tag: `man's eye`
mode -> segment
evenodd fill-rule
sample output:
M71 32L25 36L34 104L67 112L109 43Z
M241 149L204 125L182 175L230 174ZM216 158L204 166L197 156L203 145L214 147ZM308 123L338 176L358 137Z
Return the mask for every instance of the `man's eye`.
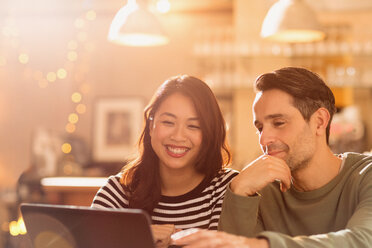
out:
M274 126L278 127L284 124L284 122L274 122Z

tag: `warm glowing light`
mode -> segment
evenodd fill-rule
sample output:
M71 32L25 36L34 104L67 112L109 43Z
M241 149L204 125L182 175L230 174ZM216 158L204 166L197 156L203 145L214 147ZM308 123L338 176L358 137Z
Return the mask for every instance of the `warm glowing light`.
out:
M134 34L129 34L119 35L117 39L118 43L121 44L129 46L152 46L155 44L165 45L169 40L163 36L157 35L151 35L140 33L132 33Z
M86 111L86 105L82 104L78 104L76 107L76 112L80 114L84 114Z
M84 19L79 18L77 19L76 19L74 24L76 28L80 29L84 27L85 26L85 22Z
M114 18L110 26L108 37L109 41L122 45L135 46L153 46L164 45L168 43L169 41L163 31L160 23L156 17L150 12L144 8L140 8L137 4L135 0L129 0L126 5L121 8L117 13Z
M87 12L85 16L86 19L90 21L92 21L96 19L96 12L93 10L91 10Z
M77 42L73 40L71 40L70 42L69 40L68 47L70 50L76 50L78 46Z
M39 80L43 79L43 73L40 71L35 71L33 75L34 80Z
M292 42L296 43L303 42L317 41L322 40L325 36L323 32L315 30L284 30L278 33L265 37L269 40L277 41L282 42Z
M19 233L22 235L26 234L27 232L24 221L22 216L20 216L17 223L19 228Z
M49 177L41 179L41 185L44 186L55 186L74 187L92 187L97 188L101 187L107 183L107 178L105 177Z
M76 124L77 123L79 118L77 114L75 113L71 113L68 117L69 122L73 124Z
M169 12L170 8L170 2L167 0L158 0L156 4L157 10L162 13L166 13Z
M87 34L84 32L79 32L77 36L78 41L81 42L85 42L87 39Z
M76 52L74 51L69 51L67 56L68 60L72 61L76 61L77 60L77 56L78 56Z
M48 72L46 77L49 82L53 82L56 81L57 77L56 73L54 72Z
M63 143L65 144L62 144L61 148L62 152L66 154L70 153L72 149L71 144L67 143Z
M76 126L74 124L70 123L68 123L65 128L66 132L71 133L75 132L76 128Z
M20 63L25 64L27 64L29 60L29 56L27 54L23 53L21 53L18 58Z
M59 68L61 69L58 69L57 73L57 77L60 79L65 79L67 76L67 71L63 68Z
M5 57L1 56L0 57L0 66L5 66L7 63L7 61Z
M12 236L16 236L20 234L20 231L17 221L11 221L9 224L9 231Z
M80 93L76 92L72 94L71 98L73 102L78 103L81 101L82 97L82 95Z
M43 79L41 79L38 83L39 87L42 88L46 88L48 85L49 84L47 80Z

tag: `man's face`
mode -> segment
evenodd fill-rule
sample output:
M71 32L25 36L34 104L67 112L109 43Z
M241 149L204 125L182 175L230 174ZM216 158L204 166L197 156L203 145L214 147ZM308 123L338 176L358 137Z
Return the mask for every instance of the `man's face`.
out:
M312 128L311 121L306 122L298 109L293 106L293 97L283 91L276 89L272 89L266 91L257 93L253 106L254 124L259 135L259 140L262 150L272 156L285 160L291 171L295 171L306 166L312 158L315 152L316 145L315 134L315 128Z

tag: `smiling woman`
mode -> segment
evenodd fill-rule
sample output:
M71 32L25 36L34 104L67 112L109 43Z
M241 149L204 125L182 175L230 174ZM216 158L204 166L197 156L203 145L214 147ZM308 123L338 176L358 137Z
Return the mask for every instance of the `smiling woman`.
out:
M225 122L213 92L203 81L191 76L177 76L165 81L159 88L145 110L144 115L145 125L139 140L139 148L140 156L123 168L122 172L109 178L108 183L99 190L91 206L101 208L137 208L146 210L151 215L155 230L155 237L162 241L167 240L172 232L176 229L194 228L217 229L223 198L228 184L238 172L225 168L232 159L226 142ZM169 234L160 238L156 235L159 225L170 224L171 229L161 225L161 230L167 229Z

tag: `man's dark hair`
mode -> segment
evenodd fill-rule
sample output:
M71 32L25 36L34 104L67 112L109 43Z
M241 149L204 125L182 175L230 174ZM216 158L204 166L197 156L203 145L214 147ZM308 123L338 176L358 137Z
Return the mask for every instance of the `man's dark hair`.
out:
M330 119L326 129L326 138L327 144L329 140L330 126L333 116L336 111L334 95L330 89L320 77L315 73L303 68L291 67L286 67L284 68L260 75L256 80L254 86L256 91L264 91L272 89L278 89L287 93L293 97L293 104L300 112L305 120L309 121L313 113L321 107L323 107L327 109L330 115Z

